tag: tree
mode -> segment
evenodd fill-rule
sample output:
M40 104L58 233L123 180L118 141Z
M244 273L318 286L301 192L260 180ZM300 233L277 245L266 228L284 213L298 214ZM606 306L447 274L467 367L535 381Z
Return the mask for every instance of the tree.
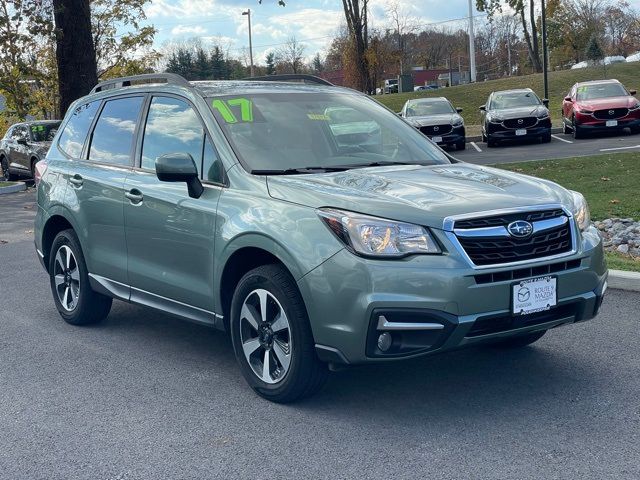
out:
M324 65L323 61L319 52L317 52L312 61L312 68L315 74L322 73L324 70Z
M597 37L594 33L590 38L585 51L585 55L588 60L594 63L597 63L603 59L604 54Z
M265 58L266 64L266 75L272 75L276 73L275 63L276 63L275 53L273 52L268 52Z
M404 73L404 66L407 60L407 40L408 34L417 30L417 26L410 15L404 12L398 0L392 0L387 7L387 15L393 26L397 37L397 50L396 54L399 64L400 75Z
M366 57L366 52L369 46L368 27L368 0L342 0L347 26L350 41L348 47L351 58L351 62L347 63L354 71L345 73L354 77L353 82L360 91L371 92L373 88L369 74L370 72Z
M78 98L87 94L98 82L96 54L92 36L90 4L89 0L53 0L55 27L57 64L60 102L60 112L63 116L70 104Z
M288 41L278 50L276 52L276 59L286 66L290 73L299 73L303 65L303 57L305 46L299 43L295 37L290 37Z

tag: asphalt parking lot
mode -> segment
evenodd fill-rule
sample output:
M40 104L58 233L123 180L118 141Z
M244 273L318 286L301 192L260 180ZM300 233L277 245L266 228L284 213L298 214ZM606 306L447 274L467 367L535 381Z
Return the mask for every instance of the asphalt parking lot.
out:
M389 365L353 368L335 374L319 396L303 403L285 406L271 404L252 394L242 378L225 334L117 301L108 319L100 326L80 328L65 324L55 311L46 276L35 256L31 228L34 192L0 196L0 247L0 479L35 479L310 478L640 479L640 356L638 326L640 295L610 291L597 320L552 331L534 346L512 352L481 348Z
M589 138L576 140L570 135L558 133L553 135L551 142L546 144L541 144L536 141L526 141L515 143L505 143L493 148L488 148L486 143L480 142L467 143L465 151L450 150L450 153L455 157L466 162L485 165L491 164L520 162L530 160L537 160L563 158L630 151L640 151L640 135L632 135L627 133L613 134L603 134Z

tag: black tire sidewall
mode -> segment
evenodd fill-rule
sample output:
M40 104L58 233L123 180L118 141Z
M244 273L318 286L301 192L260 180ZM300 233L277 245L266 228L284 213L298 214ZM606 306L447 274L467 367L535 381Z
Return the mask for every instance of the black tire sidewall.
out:
M233 347L243 375L251 387L264 397L278 400L292 394L297 388L303 377L308 374L309 362L318 360L314 358L308 358L310 350L313 346L307 314L304 304L293 279L284 268L274 265L268 265L251 271L244 276L237 285L232 302L230 328ZM292 348L290 368L283 380L274 384L267 384L257 377L245 358L240 339L240 312L245 299L254 289L264 289L274 295L284 310L289 321ZM290 285L284 285L289 291L285 291L280 281L272 280L273 274L282 275ZM314 357L316 352L311 350Z

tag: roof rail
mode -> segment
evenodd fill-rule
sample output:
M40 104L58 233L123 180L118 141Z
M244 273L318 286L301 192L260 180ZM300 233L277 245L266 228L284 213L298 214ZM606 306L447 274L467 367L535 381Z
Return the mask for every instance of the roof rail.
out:
M90 94L107 90L131 86L137 84L163 83L187 86L192 86L183 76L171 73L153 73L151 74L144 74L110 79L99 83L91 90Z
M294 81L299 80L305 83L313 83L328 86L335 86L332 83L322 78L313 75L307 74L280 74L274 75L257 76L246 78L244 80L255 81Z

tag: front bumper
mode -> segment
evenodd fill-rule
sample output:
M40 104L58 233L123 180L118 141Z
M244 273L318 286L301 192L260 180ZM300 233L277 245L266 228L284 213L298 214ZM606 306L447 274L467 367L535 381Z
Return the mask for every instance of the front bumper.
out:
M640 127L640 118L631 117L627 117L619 119L616 119L617 125L615 126L607 126L607 120L600 120L596 119L592 116L582 115L576 115L576 122L579 128L584 131L593 132L619 131L628 128L635 129Z
M478 270L470 267L467 262L455 255L421 256L389 261L365 259L343 250L299 280L299 287L307 306L318 354L326 362L354 364L394 360L442 352L505 337L591 319L597 314L606 288L607 271L600 238L594 228L581 235L581 246L575 254L551 261L539 261L526 265L534 275L545 268L557 277L558 305L549 311L518 317L510 315L510 300L513 275L507 280L501 280L507 271L522 270L522 266ZM375 346L378 335L385 331L385 320L398 346L384 354ZM452 252L442 232L436 232L441 242ZM490 273L496 274L490 282L480 281Z
M466 143L466 135L464 126L460 126L458 127L454 127L451 132L443 135L431 134L424 134L433 141L440 146L453 146L462 143ZM439 138L439 140L435 142L434 138Z
M551 134L551 126L539 125L534 127L526 128L526 135L517 135L516 133L517 129L502 129L488 128L488 136L494 140L523 140L547 136Z

